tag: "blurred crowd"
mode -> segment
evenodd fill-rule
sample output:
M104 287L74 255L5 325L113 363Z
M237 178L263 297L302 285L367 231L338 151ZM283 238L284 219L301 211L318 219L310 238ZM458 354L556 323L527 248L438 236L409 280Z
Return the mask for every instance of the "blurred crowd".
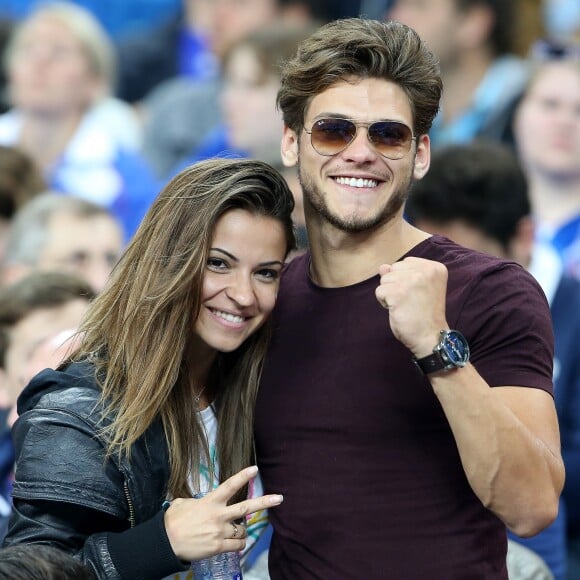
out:
M282 120L275 101L280 82L279 63L292 55L301 40L322 23L349 16L399 20L415 29L439 58L444 85L442 105L431 132L433 174L455 160L454 175L464 176L488 154L476 149L475 162L461 153L473 144L483 142L512 157L523 177L525 232L534 261L515 252L503 254L529 268L539 279L549 300L563 279L573 290L564 310L580 300L580 0L86 0L51 2L35 0L0 0L0 48L3 66L0 76L0 409L0 517L3 522L10 511L10 479L13 463L9 426L17 419L16 397L37 370L56 365L74 346L74 332L90 300L102 289L112 268L163 184L185 166L211 156L250 157L270 163L284 174L296 198L295 221L301 249L308 248L298 176L283 167L279 155ZM510 540L536 552L556 580L580 579L580 357L564 351L563 343L580 331L580 317L563 315L556 331L555 383L567 479L558 520L539 536L526 540L510 535ZM440 216L423 214L412 205L423 227L498 255L507 244L476 246L473 235L465 239ZM471 180L469 188L495 188L491 175L502 181L504 198L511 194L499 160L493 156L484 177ZM424 188L427 198L447 176L440 176ZM475 227L474 219L464 218L467 225Z

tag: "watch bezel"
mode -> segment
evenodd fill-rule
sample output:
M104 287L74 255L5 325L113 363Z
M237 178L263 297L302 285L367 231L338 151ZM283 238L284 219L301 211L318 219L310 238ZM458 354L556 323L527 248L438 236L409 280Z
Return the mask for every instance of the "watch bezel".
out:
M440 340L436 348L440 353L445 364L444 370L450 370L454 368L462 368L468 363L470 354L468 343L462 333L456 330L441 331ZM457 346L461 346L461 352L458 352Z

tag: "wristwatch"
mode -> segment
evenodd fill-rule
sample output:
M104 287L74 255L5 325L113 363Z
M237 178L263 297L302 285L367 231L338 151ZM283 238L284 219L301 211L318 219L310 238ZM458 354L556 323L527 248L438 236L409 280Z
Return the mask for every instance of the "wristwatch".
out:
M469 360L470 352L467 341L463 335L457 330L441 330L438 344L433 348L433 353L420 359L414 358L415 363L424 375L443 370L447 371L456 368L460 368L465 366Z

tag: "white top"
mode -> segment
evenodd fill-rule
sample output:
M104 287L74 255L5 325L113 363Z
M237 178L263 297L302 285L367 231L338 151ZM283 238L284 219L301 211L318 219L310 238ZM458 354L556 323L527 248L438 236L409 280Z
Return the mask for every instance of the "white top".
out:
M210 470L207 465L200 465L200 485L202 493L206 493L219 485L219 475L216 452L217 428L218 424L216 415L212 407L210 406L200 412L200 414L207 439L210 456L214 464L215 478L213 482L209 479ZM242 563L244 557L251 549L267 526L268 524L267 509L250 515L246 517L247 531L246 547L242 555ZM263 495L263 486L258 475L249 485L249 497L252 498ZM169 576L164 580L192 580L191 571L186 571Z

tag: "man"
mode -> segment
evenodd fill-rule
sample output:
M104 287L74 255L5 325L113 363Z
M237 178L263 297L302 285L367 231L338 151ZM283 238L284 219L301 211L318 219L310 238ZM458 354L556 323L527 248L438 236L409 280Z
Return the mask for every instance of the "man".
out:
M530 186L530 192L537 226L537 237L552 244L563 261L566 272L580 280L580 114L580 55L577 45L554 45L543 43L536 46L539 61L535 63L534 73L516 110L514 122L514 134L518 155L526 171ZM580 578L580 486L573 487L572 478L566 486L566 494L576 493L576 502L567 501L568 522L569 578ZM580 461L570 471L572 475L580 473ZM580 411L576 408L576 417Z
M513 30L518 29L520 16L515 0L432 0L428 1L406 0L397 0L385 16L404 23L415 29L439 59L445 88L441 102L441 110L435 120L430 134L433 146L448 143L460 143L467 142L476 137L487 137L509 142L511 138L509 125L512 103L522 90L527 74L525 62L513 53L517 37Z
M61 345L52 343L52 349L44 343L60 335L62 344L72 344L68 339L78 326L95 294L87 282L76 275L62 272L34 272L11 285L0 289L0 391L8 391L7 399L10 406L15 405L18 396L30 378L29 366L32 360L37 367L57 366L57 361L52 359L53 352ZM40 355L44 360L56 363L42 365L39 360ZM60 354L66 354L63 349Z
M528 177L535 219L538 224L538 237L549 242L556 248L564 263L567 272L580 280L580 114L580 46L540 42L536 44L533 74L515 111L514 120L514 135L517 152ZM580 533L580 510L578 516L578 528Z
M16 400L30 378L30 365L33 361L37 367L57 367L59 360L55 356L57 350L61 359L73 348L73 342L62 335L75 331L95 294L87 282L72 274L61 272L34 272L11 285L0 289L0 396L8 411L8 428L16 419ZM14 456L9 430L3 422L0 428L0 497L8 499ZM52 344L52 348L44 351L44 361L40 360L37 350L44 348L44 343L59 335L62 339L59 344ZM7 520L7 510L2 511L0 502L0 522L0 539L5 536Z
M15 214L7 241L5 262L2 274L2 284L10 284L34 270L49 271L64 271L76 273L89 282L96 293L102 290L123 248L123 235L120 223L108 210L98 205L80 198L51 194L42 194L29 202Z
M526 178L513 151L494 143L475 142L470 145L444 147L434 154L429 172L424 179L416 183L406 204L406 217L417 227L434 234L441 234L464 246L517 262L532 272L543 288L551 307L555 339L555 355L554 370L555 398L561 434L562 453L567 474L563 497L567 508L578 510L580 486L580 344L577 339L580 328L580 283L573 278L564 274L562 265L555 251L545 245L534 241L534 225ZM561 509L555 522L535 537L529 539L513 538L536 552L546 561L557 580L566 580L566 512L571 513L569 509Z
M293 169L287 172L281 163L279 145L282 120L275 103L275 97L280 86L280 63L290 58L296 50L298 43L314 31L315 26L279 23L274 25L265 26L236 42L231 47L223 63L223 85L220 103L224 121L207 134L198 148L178 167L174 169L175 173L186 166L205 158L238 156L259 159L271 164L283 172L295 196L295 210L293 215L299 248L303 248L307 242L305 233L301 191Z
M506 526L523 536L534 535L554 520L564 479L551 379L553 350L549 308L537 282L522 267L471 251L416 229L403 220L403 207L411 182L424 176L431 160L428 131L438 108L442 85L436 60L414 31L399 23L349 19L325 25L306 40L284 70L278 100L285 122L281 151L285 164L297 166L302 186L310 252L292 259L284 273L273 323L275 330L258 395L255 426L258 461L266 488L282 490L285 504L271 514L274 531L270 552L271 578L391 578L428 579L473 578L506 579Z

